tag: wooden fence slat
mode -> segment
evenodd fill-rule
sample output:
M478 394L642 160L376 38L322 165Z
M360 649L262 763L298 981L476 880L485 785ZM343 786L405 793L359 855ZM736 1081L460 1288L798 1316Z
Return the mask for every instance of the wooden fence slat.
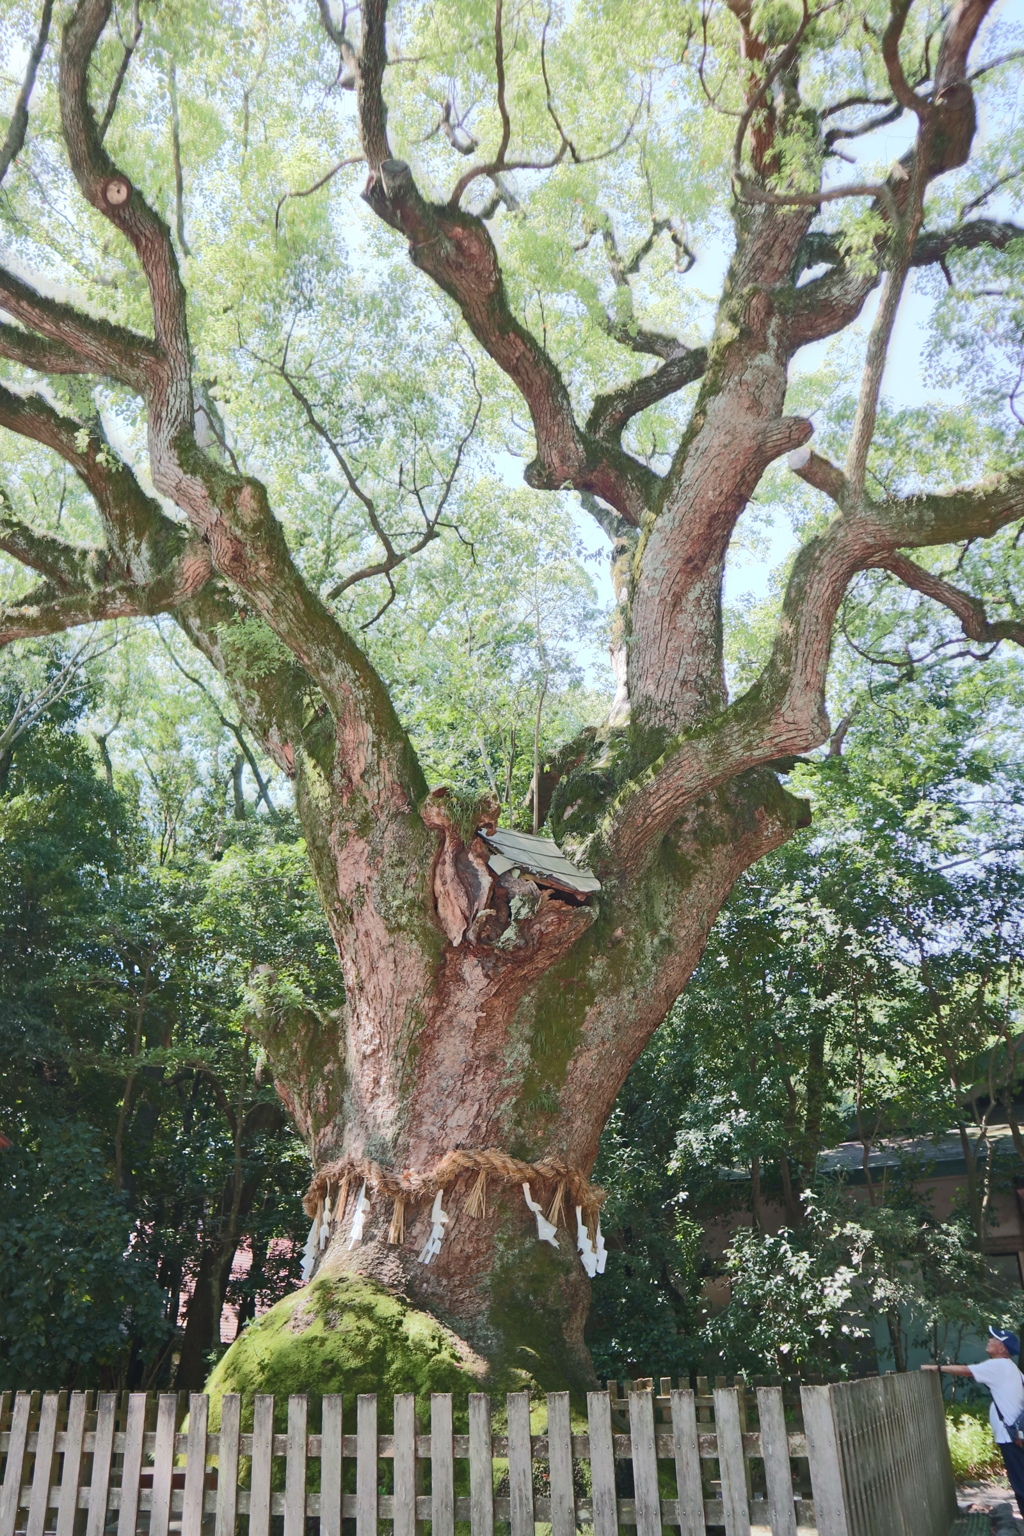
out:
M343 1399L339 1393L323 1396L322 1403L320 1524L320 1536L341 1536L343 1475Z
M305 1529L307 1430L307 1395L290 1395L288 1401L287 1441L283 1536L304 1536ZM184 1530L181 1536L189 1536Z
M816 1524L819 1536L865 1536L887 1521L904 1536L946 1536L954 1495L936 1381L903 1375L801 1389L805 1433L788 1434L781 1388L718 1386L704 1398L663 1379L657 1399L646 1377L630 1385L628 1398L588 1394L589 1437L573 1434L568 1394L552 1392L547 1399L548 1432L534 1449L528 1393L508 1396L508 1436L493 1436L489 1396L470 1394L468 1435L453 1436L452 1396L438 1393L431 1400L431 1439L420 1438L413 1394L394 1396L394 1434L380 1436L374 1394L359 1397L356 1433L343 1436L341 1397L322 1399L322 1433L309 1438L307 1397L289 1398L287 1434L274 1434L274 1399L264 1393L255 1400L253 1432L241 1437L239 1396L222 1399L220 1435L209 1437L205 1395L158 1397L155 1434L149 1434L150 1394L20 1394L0 1400L0 1447L7 1454L0 1494L1 1536L18 1536L20 1511L28 1508L23 1536L47 1536L50 1510L56 1505L55 1536L136 1536L149 1517L149 1536L203 1536L205 1516L216 1514L215 1536L236 1536L239 1515L251 1535L305 1536L308 1515L319 1519L321 1536L342 1536L343 1518L355 1521L355 1536L377 1536L381 1522L391 1522L390 1536L418 1536L424 1519L432 1522L432 1536L454 1536L456 1520L468 1523L471 1536L495 1536L495 1522L509 1522L509 1536L535 1536L536 1521L550 1527L550 1536L576 1536L574 1458L590 1456L592 1536L617 1536L621 1527L636 1527L636 1536L658 1536L666 1523L685 1536L704 1536L705 1522L724 1525L726 1536L751 1536L752 1511L779 1536L797 1536L798 1525ZM808 1456L816 1510L795 1496L793 1458ZM634 1498L616 1497L616 1450L632 1460ZM767 1502L751 1502L748 1463L763 1459ZM659 1495L659 1458L675 1462L676 1498ZM495 1498L493 1458L508 1455L509 1497ZM721 1471L721 1498L706 1496L702 1466L717 1459ZM469 1494L455 1498L455 1456L469 1460ZM757 1393L760 1435L744 1435L746 1404ZM207 1446L216 1447L217 1495L205 1491ZM320 1493L306 1494L309 1453L320 1458ZM394 1493L379 1494L381 1458L393 1459ZM252 1458L251 1489L237 1488L241 1454ZM344 1494L344 1456L356 1460L355 1493ZM535 1496L537 1465L550 1471L550 1496ZM284 1457L283 1492L272 1492L274 1456ZM152 1456L152 1488L140 1491L141 1463ZM185 1451L184 1491L175 1490L175 1463ZM432 1493L422 1497L421 1479L429 1455ZM188 1434L177 1434L178 1417L189 1407ZM94 1464L82 1488L83 1454Z
M618 1536L618 1518L616 1498L611 1410L611 1398L608 1392L590 1392L587 1396L592 1502L593 1536Z
M639 1536L661 1536L661 1513L659 1493L652 1392L648 1389L629 1392L629 1412L637 1531Z
M528 1393L514 1393L507 1395L508 1450L509 1468L511 1536L534 1536L533 1484L532 1477L532 1452L530 1434L530 1399Z
M189 1422L186 1452L186 1465L182 1512L181 1536L202 1536L202 1527L206 1458L206 1444L209 1400L207 1395L192 1393L189 1400Z
M572 1456L570 1402L569 1392L547 1394L548 1428L548 1450L550 1485L550 1520L552 1536L575 1536L576 1522Z
M40 1412L33 1475L25 1536L42 1536L45 1530L54 1458L54 1449L60 1400L58 1393L48 1393L43 1396Z
M750 1522L738 1392L735 1388L715 1387L714 1392L715 1423L726 1536L750 1536Z
M357 1479L356 1502L356 1536L377 1536L378 1500L378 1422L376 1394L360 1394L357 1399Z
M493 1536L494 1521L493 1472L491 1430L491 1405L489 1396L482 1393L471 1393L468 1398L469 1416L470 1512L471 1536ZM395 1536L401 1536L396 1528Z
M234 1536L237 1514L238 1475L241 1399L239 1394L232 1393L223 1395L221 1402L218 1448L218 1475L215 1520L215 1536Z
M671 1390L671 1411L680 1536L704 1536L705 1529L703 1493L694 1392L689 1389Z
M782 1388L757 1386L757 1398L762 1454L764 1465L769 1515L773 1536L796 1536L796 1521L792 1473L782 1392Z
M395 1394L393 1402L394 1498L393 1536L416 1536L416 1402L414 1393ZM470 1399L470 1433L472 1437L472 1411L473 1395ZM488 1469L491 1465L488 1445Z
M98 1397L98 1406L86 1528L86 1536L103 1536L106 1518L117 1401L117 1393L101 1393Z
M15 1399L4 1478L0 1491L0 1536L13 1536L18 1509L33 1393L20 1391Z
M254 1410L249 1511L249 1536L270 1536L271 1488L273 1457L273 1432L274 1398L272 1394L257 1394L254 1398Z
M177 1398L175 1394L160 1394L158 1401L157 1421L152 1484L151 1522L149 1536L168 1536L170 1513L177 1418Z
M830 1390L827 1386L802 1386L800 1392L817 1526L819 1536L851 1536L851 1528L847 1520L844 1493Z
M56 1527L56 1536L72 1536L78 1505L78 1493L87 1402L86 1393L74 1392L70 1400L64 1450Z
M122 1460L117 1536L135 1536L138 1512L141 1470L148 1399L147 1393L133 1393L128 1395L128 1401L124 1448Z
M454 1536L455 1508L454 1483L454 1450L452 1404L452 1394L431 1394L431 1536Z

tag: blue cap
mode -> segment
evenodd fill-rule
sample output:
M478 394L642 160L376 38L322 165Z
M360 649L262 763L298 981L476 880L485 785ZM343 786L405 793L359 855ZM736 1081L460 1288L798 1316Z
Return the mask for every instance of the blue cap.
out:
M1011 1331L989 1327L990 1336L1002 1343L1010 1355L1020 1356L1021 1347L1019 1338Z

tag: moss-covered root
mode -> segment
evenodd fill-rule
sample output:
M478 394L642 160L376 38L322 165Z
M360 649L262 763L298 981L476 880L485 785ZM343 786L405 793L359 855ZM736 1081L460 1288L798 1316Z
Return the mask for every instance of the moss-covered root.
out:
M221 1399L226 1392L243 1395L245 1417L251 1422L253 1394L270 1392L277 1396L276 1410L285 1410L288 1394L305 1393L315 1400L330 1392L344 1395L344 1415L354 1414L357 1393L380 1393L382 1415L390 1417L391 1393L415 1392L420 1410L428 1409L430 1392L451 1392L458 1407L464 1407L467 1393L481 1388L487 1364L441 1323L387 1290L363 1278L326 1275L284 1298L256 1323L249 1325L220 1361L207 1382L213 1429L219 1428Z

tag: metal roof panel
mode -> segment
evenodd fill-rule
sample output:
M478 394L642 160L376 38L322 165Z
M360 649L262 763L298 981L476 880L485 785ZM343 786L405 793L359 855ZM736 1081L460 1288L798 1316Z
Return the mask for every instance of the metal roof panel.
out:
M518 866L570 889L584 894L600 890L600 883L588 868L576 866L565 856L552 839L504 829L497 829L492 832L479 832L483 841Z

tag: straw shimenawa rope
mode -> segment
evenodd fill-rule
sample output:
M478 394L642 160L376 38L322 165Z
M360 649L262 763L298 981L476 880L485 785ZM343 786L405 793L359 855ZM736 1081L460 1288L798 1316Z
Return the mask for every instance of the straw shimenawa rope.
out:
M464 1174L477 1173L465 1207L468 1215L486 1216L488 1179L499 1185L546 1183L555 1185L548 1218L554 1224L566 1220L573 1206L579 1205L592 1240L596 1230L598 1214L607 1192L589 1183L584 1175L558 1158L547 1158L529 1164L496 1149L469 1150L457 1149L447 1153L432 1169L416 1174L389 1169L370 1159L341 1159L324 1166L313 1179L304 1198L304 1209L312 1217L333 1186L340 1190L334 1208L335 1224L343 1219L349 1186L364 1180L368 1195L389 1197L396 1203L387 1241L399 1245L404 1241L406 1206L428 1201Z

